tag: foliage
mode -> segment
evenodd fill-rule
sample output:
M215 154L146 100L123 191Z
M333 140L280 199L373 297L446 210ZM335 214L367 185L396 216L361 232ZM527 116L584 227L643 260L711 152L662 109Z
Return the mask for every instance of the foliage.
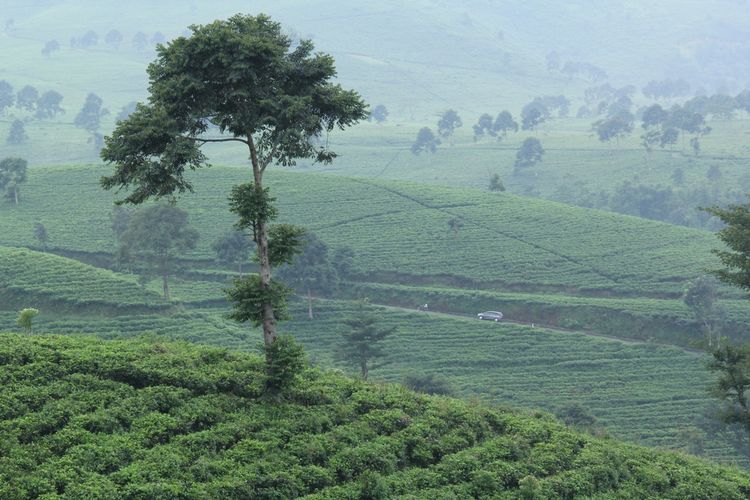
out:
M500 178L499 174L495 173L490 177L489 186L489 190L493 192L504 192L506 189Z
M97 132L100 127L101 119L108 114L108 110L102 107L103 100L97 95L93 93L89 93L86 98L84 105L75 118L74 123L76 127L82 128L91 133Z
M328 246L312 233L306 233L300 246L301 250L291 263L280 269L278 275L280 279L293 287L298 294L306 293L308 298L308 318L313 320L312 295L312 290L328 293L336 286L338 279L335 269L328 255Z
M348 327L342 334L343 341L338 353L341 358L345 359L359 368L362 378L367 380L371 367L367 365L372 359L382 357L384 353L379 343L397 330L396 326L384 328L378 326L378 318L373 314L362 307L356 314L342 322Z
M750 434L750 408L747 395L750 391L750 343L735 345L725 342L712 350L713 359L708 365L710 370L718 373L718 379L712 388L712 393L724 404L717 416L727 426L738 425L746 434Z
M28 136L25 131L25 126L23 121L19 119L15 119L12 123L6 142L12 145L19 145L24 143L28 140Z
M39 94L37 89L30 85L25 85L22 89L18 91L16 98L16 107L29 112L33 112L36 108L36 104L39 98Z
M379 104L372 109L369 115L369 119L373 120L378 123L382 123L386 121L389 114L387 108L383 104Z
M14 201L15 205L19 205L19 200L20 184L26 182L27 178L27 161L21 158L7 157L0 161L0 190L4 191L5 198Z
M514 164L515 168L518 169L530 167L542 161L542 157L544 153L541 143L537 138L531 137L525 139L518 151L516 155L516 160Z
M48 40L45 44L41 51L42 55L46 57L50 57L52 53L60 50L60 43L56 40Z
M474 140L475 142L481 137L485 135L494 136L495 132L493 128L493 123L492 116L484 112L478 119L477 123L473 126Z
M251 243L247 236L241 231L234 230L226 233L214 242L213 248L216 253L216 258L217 262L228 265L237 266L240 277L242 274L242 265L248 261L251 252L253 248Z
M444 139L450 138L454 133L456 129L462 127L462 121L456 110L450 109L442 113L437 124L438 135Z
M65 112L63 108L60 105L63 99L62 95L56 91L50 90L41 95L37 101L35 117L39 119L51 119Z
M299 380L299 376L305 367L305 354L302 345L296 342L292 336L282 335L269 345L264 345L265 356L267 360L265 385L268 392L273 395L278 395L289 390Z
M718 284L717 280L710 276L700 276L689 283L685 290L683 297L684 304L692 311L696 321L701 325L707 338L709 347L713 347L714 341L718 344L721 331L721 322L723 318L722 310L721 306L717 304Z
M586 408L582 406L579 402L572 402L562 406L555 410L555 415L567 425L573 427L584 430L592 430L596 423L596 418L588 412Z
M36 222L34 226L34 237L38 243L41 248L46 251L49 241L49 236L45 226L41 222Z
M130 219L126 229L119 238L120 247L119 252L120 261L130 263L143 274L161 276L163 280L163 291L165 300L170 300L168 280L178 266L177 258L188 251L195 248L199 235L197 231L189 226L187 212L170 204L155 204L137 210Z
M17 325L21 328L27 333L32 333L33 319L39 314L39 310L34 308L25 308L19 311L17 321Z
M724 228L718 231L717 236L726 246L728 250L712 250L718 256L724 268L712 271L721 281L746 290L750 290L750 248L748 235L750 231L750 203L741 205L729 205L726 209L715 206L703 210L717 217L725 224Z
M105 43L112 46L116 49L118 49L123 40L123 36L121 32L115 29L108 32L105 36Z
M123 311L140 309L145 310L156 310L164 308L164 304L157 295L143 291L132 278L81 263L71 259L24 249L0 247L0 281L5 292L11 293L2 297L0 304L33 301L39 304L51 304L56 309L70 310L93 309Z
M233 280L233 286L226 291L227 300L232 304L233 310L227 317L241 323L250 321L255 326L261 325L263 320L263 304L272 304L274 317L276 321L287 319L287 297L293 291L280 282L272 280L269 287L261 287L260 278L256 273Z
M15 95L11 84L5 80L0 80L0 112L4 112L6 109L11 107L15 102Z
M166 45L157 40L157 59L149 65L149 104L139 104L127 119L119 122L101 154L105 161L115 166L115 173L101 180L104 188L133 188L124 202L141 203L149 198L170 195L192 189L184 173L206 165L200 146L209 142L238 142L248 147L256 192L263 193L262 177L267 167L273 163L292 167L300 157L329 164L337 156L321 138L336 129L343 129L367 117L366 106L358 94L331 82L336 74L332 56L315 52L311 40L302 40L294 47L278 23L263 15L255 16L236 15L227 20L191 26L189 35L176 38ZM270 293L272 265L286 261L286 256L272 263L267 216L252 221L259 268L261 297ZM271 303L262 306L264 338L267 345L275 340L276 330ZM297 234L289 227L279 227L276 250L287 251ZM214 138L204 136L211 126L216 128L224 137Z
M418 155L422 152L429 153L436 153L437 147L441 142L439 138L435 136L431 129L428 127L422 127L419 131L415 140L411 147L411 151L414 155Z
M410 374L405 377L403 381L404 386L416 392L434 395L455 396L456 391L450 382L445 378L441 376L430 373L428 374Z
M629 111L623 110L611 117L595 122L592 126L600 141L607 142L614 138L619 142L619 139L628 135L633 131L634 116Z
M513 118L510 112L505 110L498 114L492 126L492 132L497 133L499 139L506 137L509 131L516 132L518 131L518 123Z
M5 410L0 421L5 453L0 465L0 496L23 498L48 494L76 497L262 497L361 498L363 494L371 497L458 498L529 494L553 498L584 496L685 498L696 497L746 498L750 489L750 478L739 470L714 465L689 457L591 437L566 428L545 415L523 413L414 394L395 386L369 384L306 368L278 402L264 396L265 365L260 357L184 344L140 341L103 342L82 338L5 335L0 348L0 377L12 381L4 386Z

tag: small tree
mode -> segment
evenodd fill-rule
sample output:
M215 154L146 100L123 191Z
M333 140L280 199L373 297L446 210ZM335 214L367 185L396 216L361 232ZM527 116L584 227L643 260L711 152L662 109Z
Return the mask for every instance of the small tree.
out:
M364 305L361 305L356 315L344 321L348 329L342 333L343 343L340 347L338 353L339 357L359 367L362 378L366 381L373 366L369 365L370 361L383 356L383 352L380 343L387 337L396 331L396 327L382 328L378 326L379 320L375 315L365 309Z
M128 225L133 214L134 211L121 205L114 205L112 212L110 216L112 229L115 236L115 239L119 241L122 235L127 229Z
M631 133L634 127L633 123L634 117L629 111L621 111L609 118L597 121L592 126L600 141L604 142L608 142L614 139L619 143L619 139Z
M517 132L519 128L518 123L513 118L512 114L509 111L505 110L498 114L492 126L492 132L497 135L499 140L506 137L509 131Z
M327 245L312 233L306 233L303 249L294 259L292 264L280 269L279 274L280 279L296 288L301 288L306 292L308 303L308 319L314 319L312 304L312 289L328 292L337 283L337 277L334 268L329 258Z
M489 190L493 192L504 192L506 189L499 176L496 172L490 177L489 186Z
M515 169L518 169L530 167L542 161L542 157L544 153L541 143L537 138L530 137L526 138L517 152L515 164L514 165Z
M116 49L118 49L123 40L123 36L119 30L113 29L108 32L105 37L105 43L106 43Z
M415 141L411 147L411 151L414 155L418 155L422 152L431 153L435 153L438 145L442 142L434 134L431 129L427 127L424 127L419 130Z
M14 201L16 207L19 202L20 183L21 184L27 181L27 161L20 158L7 157L0 162L0 190L3 190L6 198Z
M42 55L46 57L50 57L52 53L60 50L60 43L56 40L51 40L46 42L44 46L41 50Z
M136 51L141 52L145 49L148 44L148 39L145 33L139 30L133 37L131 42Z
M474 138L474 142L485 135L494 136L495 134L493 127L493 121L491 115L484 113L478 119L477 123L473 126Z
M78 39L78 46L84 48L92 47L98 44L99 37L98 37L97 33L92 30L88 30L83 36Z
M35 116L39 119L49 119L65 112L60 105L63 99L62 95L56 91L50 90L41 95L36 104L36 111Z
M15 96L12 85L4 80L0 80L0 112L4 112L8 108L14 105L15 100Z
M217 262L227 265L236 266L240 277L243 275L243 264L247 262L253 249L252 243L246 235L240 231L234 230L226 233L217 239L212 246L216 254L216 258Z
M683 301L693 314L696 321L700 325L707 339L709 348L713 347L714 343L718 344L720 335L720 330L718 327L721 315L721 310L717 303L717 283L716 279L710 276L701 276L688 284L683 294Z
M94 93L89 93L83 106L74 121L75 126L84 129L92 134L96 133L100 126L102 118L108 114L108 110L102 107L103 100Z
M335 249L333 260L333 266L337 276L341 280L346 279L351 276L354 263L354 251L350 248L345 246Z
M462 127L462 121L457 112L453 109L449 109L442 114L437 124L438 135L444 139L450 139L453 135L456 129Z
M47 251L49 240L49 236L45 226L39 222L34 223L34 237L43 251Z
M35 110L37 102L39 98L39 94L36 88L30 85L26 85L17 93L16 100L16 107L23 110L31 112Z
M24 143L29 139L25 131L25 126L23 121L19 119L15 119L12 123L7 139L7 143L11 145L19 145Z
M18 312L17 325L21 328L27 333L32 334L33 321L35 317L39 315L39 310L34 308L25 308Z
M550 112L548 108L540 98L536 98L523 108L521 114L521 126L522 130L534 130L542 123L550 117Z
M450 382L443 377L431 373L429 374L409 374L404 378L403 385L414 391L426 394L450 396L454 396L456 391Z
M189 226L187 212L170 204L157 204L140 209L134 213L125 231L120 238L120 249L119 254L121 262L129 262L137 265L141 273L148 276L155 275L161 276L162 280L164 299L170 301L169 278L178 266L177 257L191 249L195 248L199 235L194 229Z
M370 113L369 118L379 124L380 124L386 121L389 114L388 109L382 104L378 104L380 105L375 106Z

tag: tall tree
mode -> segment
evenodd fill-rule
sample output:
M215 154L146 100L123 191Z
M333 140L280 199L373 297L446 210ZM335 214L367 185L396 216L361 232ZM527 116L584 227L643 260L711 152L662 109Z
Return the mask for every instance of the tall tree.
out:
M102 151L102 158L117 168L113 174L101 180L105 188L133 188L123 202L135 203L191 190L192 186L184 175L185 171L202 167L206 160L199 147L210 142L239 142L248 148L254 181L249 192L263 193L263 175L270 164L292 166L299 157L329 164L336 156L319 137L337 128L344 129L367 116L366 107L358 94L331 82L336 74L333 57L315 52L312 41L302 40L294 48L279 24L264 15L254 16L235 15L228 20L192 27L190 37L179 37L157 48L157 59L148 67L150 96L148 104L139 104L135 112L118 125ZM272 285L269 247L268 218L257 219L257 258L259 266L259 291L270 293ZM261 314L265 344L270 344L276 339L276 321L271 300L262 300ZM223 136L210 138L204 134L210 127L217 127Z
M24 122L20 119L16 119L11 123L11 127L7 139L7 143L13 145L19 145L24 143L28 140L28 136L25 131L25 127Z
M592 123L592 127L601 142L608 142L614 139L619 143L619 139L628 135L633 131L634 123L634 116L628 111L623 110L611 117Z
M382 357L384 353L380 344L384 339L395 332L397 327L393 326L389 328L379 327L379 318L362 305L357 313L343 322L347 328L342 334L343 342L339 349L338 354L340 358L356 365L360 368L360 373L363 379L367 380L371 367L370 361L376 358Z
M92 30L88 30L83 36L78 39L78 46L83 47L81 48L86 48L94 46L98 44L98 37L97 33Z
M300 287L307 296L308 304L308 319L314 319L312 303L312 290L327 292L334 286L337 280L336 272L329 258L327 245L312 233L306 233L302 250L295 258L291 265L281 268L279 272L280 279L293 287L299 292Z
M131 218L126 229L120 237L119 257L122 262L128 262L134 265L146 276L156 275L162 278L163 293L165 300L170 300L169 279L178 265L176 258L195 247L199 236L196 230L189 226L187 212L171 204L155 204L137 210Z
M19 203L20 184L26 182L27 178L27 161L20 158L7 157L0 161L0 189L4 190L5 197L14 201L16 207Z
M35 116L39 119L47 119L52 118L65 112L60 105L63 99L62 95L56 91L50 90L40 96L36 104L36 111Z
M456 129L462 127L462 121L456 110L450 109L443 112L437 124L438 135L444 139L450 139L453 135Z
M746 444L750 433L750 404L747 399L750 392L750 343L736 345L725 340L712 350L712 361L708 364L711 370L718 373L718 380L713 387L713 392L724 404L718 415L719 419L731 428L740 429L745 436L739 443ZM719 258L724 267L713 272L721 281L745 290L750 290L750 203L741 205L730 205L725 208L716 206L703 209L720 219L726 226L716 234L727 249L713 251ZM750 457L750 449L744 446L744 450Z

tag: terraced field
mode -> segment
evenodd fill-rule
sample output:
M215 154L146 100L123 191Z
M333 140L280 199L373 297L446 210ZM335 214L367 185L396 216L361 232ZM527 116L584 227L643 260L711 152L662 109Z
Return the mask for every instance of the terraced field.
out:
M692 279L718 263L709 251L718 245L712 234L650 221L505 194L496 195L473 190L380 181L355 180L332 176L294 174L276 170L268 177L284 220L310 228L332 247L349 246L355 250L355 270L365 278L399 282L458 283L476 288L539 290L647 295L680 294L685 280ZM32 169L21 207L4 206L0 213L0 222L6 230L0 236L0 244L33 245L33 221L40 221L48 227L52 247L89 252L110 252L115 248L109 218L113 196L100 190L97 178L108 170L101 167ZM248 180L247 169L216 167L198 172L194 178L196 193L182 197L180 204L190 212L190 222L202 233L198 250L188 258L213 259L212 242L234 224L224 202L231 185ZM448 223L456 220L462 226L453 232ZM331 210L331 200L336 199L337 209Z
M50 305L56 308L79 310L84 309L105 310L161 310L167 306L158 294L143 290L132 276L127 276L87 265L71 259L25 249L4 247L0 247L0 309L16 308L26 306Z

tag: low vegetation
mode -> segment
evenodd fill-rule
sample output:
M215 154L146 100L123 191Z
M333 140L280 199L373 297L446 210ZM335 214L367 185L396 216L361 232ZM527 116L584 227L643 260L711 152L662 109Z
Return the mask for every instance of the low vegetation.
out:
M710 465L697 459L596 438L567 428L543 413L527 414L479 406L441 397L417 395L399 386L374 385L315 370L303 370L294 386L273 403L264 397L264 360L259 357L181 344L100 341L85 339L4 335L0 353L0 379L5 386L0 424L4 452L0 461L0 497L14 499L64 495L70 497L232 497L387 498L397 496L420 498L510 495L528 498L554 498L597 495L674 498L698 497L745 498L750 494L750 477L739 470Z

